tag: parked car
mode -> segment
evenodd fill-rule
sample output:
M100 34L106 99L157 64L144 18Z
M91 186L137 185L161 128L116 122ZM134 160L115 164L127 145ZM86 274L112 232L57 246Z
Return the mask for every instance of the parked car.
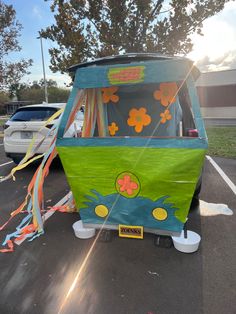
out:
M36 140L34 146L35 147L40 141L44 136L46 136L57 120L61 118L61 116L54 120L48 125L44 126L45 122L55 113L66 105L65 103L52 103L48 104L42 103L44 104L30 105L18 108L8 121L4 124L4 146L5 152L7 157L11 158L15 163L19 163L24 156L33 137L37 134ZM66 137L70 137L77 136L81 131L82 126L83 122L83 112L80 110L76 117L75 123L69 128L65 134ZM37 150L36 154L41 154L45 152L48 148L54 135L54 131L52 131L42 144Z

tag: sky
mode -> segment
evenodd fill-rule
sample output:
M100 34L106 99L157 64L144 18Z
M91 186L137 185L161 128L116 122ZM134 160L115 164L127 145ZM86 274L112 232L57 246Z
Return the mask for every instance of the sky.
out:
M224 10L204 22L203 31L204 36L192 35L194 45L193 51L188 55L195 63L202 72L236 69L236 1L231 1L225 5ZM42 79L43 75L40 42L37 38L39 30L54 23L53 15L50 10L50 1L38 0L3 0L7 4L12 4L16 11L16 15L23 27L19 41L22 48L21 52L9 54L9 60L14 61L20 58L33 59L33 65L30 69L31 74L23 78L24 82L30 82ZM53 47L53 43L49 40L43 39L43 48L46 73L46 78L56 80L58 85L63 87L70 82L68 74L52 73L49 68L50 62L50 57L48 51L49 48Z

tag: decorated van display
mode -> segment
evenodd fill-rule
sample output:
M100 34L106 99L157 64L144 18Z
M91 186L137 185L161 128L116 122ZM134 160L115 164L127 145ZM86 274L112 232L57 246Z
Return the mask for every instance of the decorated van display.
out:
M200 175L207 146L207 139L194 82L198 75L198 71L189 59L150 54L129 54L123 56L109 57L74 66L70 68L74 75L73 88L60 123L56 144L57 149L73 194L77 209L85 227L113 229L120 230L120 236L136 235L141 238L144 231L162 235L179 233L183 230ZM82 106L84 110L84 121L81 137L65 138L64 133L76 113Z

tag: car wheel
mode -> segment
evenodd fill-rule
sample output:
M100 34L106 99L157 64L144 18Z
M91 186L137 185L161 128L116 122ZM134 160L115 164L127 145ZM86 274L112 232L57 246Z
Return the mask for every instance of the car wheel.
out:
M173 242L171 236L155 235L154 240L154 245L158 247L165 248L171 248L173 244Z
M190 207L190 210L195 209L199 204L199 197L201 189L202 181L202 177L200 177L198 182L196 186L196 187L192 200Z
M21 157L12 157L13 162L18 165L22 159Z

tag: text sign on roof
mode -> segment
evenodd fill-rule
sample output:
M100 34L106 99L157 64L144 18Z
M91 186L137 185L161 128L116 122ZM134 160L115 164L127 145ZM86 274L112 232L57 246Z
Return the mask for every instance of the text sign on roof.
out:
M108 71L108 78L109 82L113 85L123 84L132 83L140 83L144 81L144 72L145 66L129 66L131 67L110 68Z

